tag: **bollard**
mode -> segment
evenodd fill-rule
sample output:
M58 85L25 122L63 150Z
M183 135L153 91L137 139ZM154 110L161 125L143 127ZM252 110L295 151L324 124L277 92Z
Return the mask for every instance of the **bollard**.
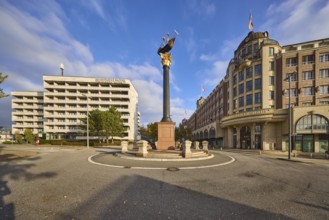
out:
M136 155L140 157L146 157L148 153L147 149L148 143L147 141L143 140L137 142L138 147L138 151Z
M128 150L128 142L126 141L121 141L121 151L122 153L126 153Z
M187 158L191 158L192 157L191 146L192 142L188 140L185 140L183 143L183 153L182 151L183 157Z
M208 141L202 141L202 148L203 146L202 150L206 153L208 154Z

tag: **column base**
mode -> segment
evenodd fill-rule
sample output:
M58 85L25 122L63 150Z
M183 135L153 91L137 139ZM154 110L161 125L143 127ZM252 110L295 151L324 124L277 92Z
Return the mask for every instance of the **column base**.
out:
M156 149L159 150L165 150L174 149L175 147L175 123L173 122L157 122L158 130L158 139Z

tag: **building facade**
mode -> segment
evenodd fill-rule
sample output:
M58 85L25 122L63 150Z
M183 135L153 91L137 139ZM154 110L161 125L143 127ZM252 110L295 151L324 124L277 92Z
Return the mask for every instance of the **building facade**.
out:
M27 128L32 129L34 134L40 132L45 133L48 139L75 139L82 135L79 127L81 124L81 119L87 118L87 112L97 109L104 111L108 110L113 105L121 114L125 128L124 137L119 139L135 140L138 132L139 116L138 109L138 95L134 87L130 81L126 79L96 78L84 77L56 76L43 76L43 83L45 91L36 93L30 92L11 92L15 98L12 100L13 115L12 119L13 123L13 132L18 131L21 133Z
M225 77L197 109L188 120L188 126L193 130L192 139L197 140L208 140L213 147L221 147L270 150L279 149L285 150L288 146L290 133L292 137L292 149L309 152L323 152L328 150L329 130L329 78L328 74L329 68L329 39L324 39L285 46L280 46L279 42L269 38L268 32L250 32L237 48L232 59L229 63ZM289 109L291 114L291 129L289 133ZM291 102L289 108L289 93Z

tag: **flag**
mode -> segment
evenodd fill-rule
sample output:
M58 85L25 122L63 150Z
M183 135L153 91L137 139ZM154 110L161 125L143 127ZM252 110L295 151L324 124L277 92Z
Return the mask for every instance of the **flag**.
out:
M205 91L204 86L202 86L202 93L206 92Z
M248 27L251 32L253 29L252 16L251 11L250 13L249 20Z

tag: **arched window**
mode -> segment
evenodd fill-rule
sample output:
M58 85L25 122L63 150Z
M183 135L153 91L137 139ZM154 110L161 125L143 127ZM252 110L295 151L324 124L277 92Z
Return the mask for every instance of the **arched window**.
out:
M209 138L208 134L208 130L206 129L204 132L204 139L208 139Z
M204 138L203 131L200 131L200 139L203 139Z
M315 115L309 114L311 115L306 115L299 119L297 123L296 124L296 132L302 133L305 132L309 133L313 130L323 130L323 132L325 132L329 131L329 125L328 118L327 120L324 116L313 114Z
M215 134L216 132L214 127L211 127L210 131L209 132L209 137L211 138L215 138Z

